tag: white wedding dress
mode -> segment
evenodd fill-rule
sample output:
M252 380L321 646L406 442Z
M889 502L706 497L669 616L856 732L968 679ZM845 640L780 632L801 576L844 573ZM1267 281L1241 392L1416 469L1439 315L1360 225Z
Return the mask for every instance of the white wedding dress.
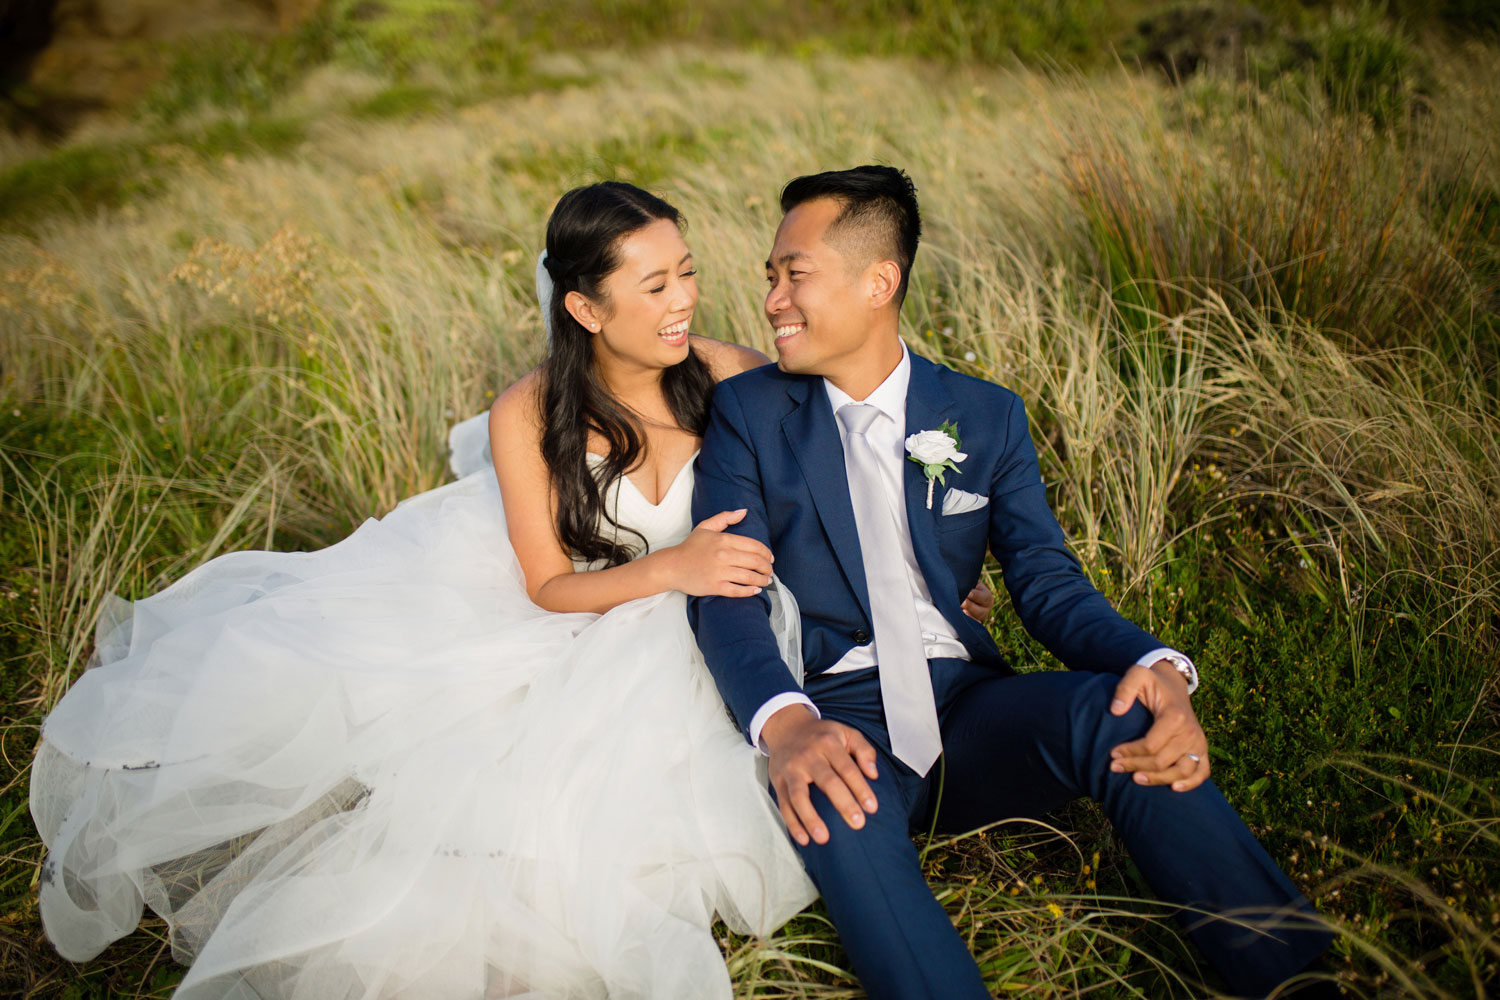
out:
M176 997L348 1000L355 998L729 998L731 981L710 929L715 912L740 933L770 933L815 896L766 790L757 755L731 723L688 629L681 592L640 598L602 615L545 613L529 601L512 551L479 417L454 429L455 482L411 499L334 546L312 553L238 552L217 558L101 625L98 658L46 719L32 777L31 810L49 851L42 874L41 911L48 936L65 957L84 961L137 927L144 902L169 922L174 956L192 964ZM690 531L690 467L654 506L626 479L606 494L620 522L640 531L653 549L678 543ZM794 607L778 627L789 656L797 649Z

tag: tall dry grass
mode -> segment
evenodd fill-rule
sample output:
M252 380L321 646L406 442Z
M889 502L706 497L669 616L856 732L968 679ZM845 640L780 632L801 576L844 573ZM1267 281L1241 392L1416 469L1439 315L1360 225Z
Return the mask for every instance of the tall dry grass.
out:
M645 183L683 208L701 271L697 331L768 349L759 276L782 182L798 173L872 160L901 164L916 178L929 226L906 316L915 349L1015 389L1027 399L1046 477L1087 568L1119 597L1148 594L1183 546L1246 498L1281 503L1282 541L1309 562L1307 577L1357 616L1415 585L1440 607L1430 623L1462 651L1454 676L1490 670L1500 607L1500 440L1495 380L1472 336L1487 299L1479 219L1450 180L1481 190L1495 178L1482 156L1378 136L1357 123L1213 95L1186 98L1125 72L1091 78L971 70L941 73L903 63L683 51L659 52L643 74L637 59L600 53L558 67L589 83L398 122L370 122L339 113L340 82L325 75L288 99L320 114L295 156L201 158L186 151L162 196L89 218L51 217L0 241L0 408L21 414L1 472L6 515L24 525L33 594L14 613L36 632L23 699L44 711L87 661L91 630L115 592L138 597L227 548L321 545L443 479L445 432L533 364L544 346L530 281L549 206L568 186L612 175ZM1058 889L1040 894L1029 871L981 837L929 851L933 875L995 980L1022 994L1186 995L1197 973L1168 931L1133 932L1162 922L1080 887L1080 868L1053 873ZM771 941L730 942L728 957L743 996L852 996L828 927L814 914ZM1470 82L1438 119L1450 142L1493 143L1495 89ZM1398 970L1422 996L1450 995L1356 928L1345 928L1377 969ZM1477 925L1458 934L1457 960L1484 969L1495 932ZM1219 480L1207 509L1185 502L1192 467L1213 462ZM1467 817L1481 838L1493 822L1493 802ZM25 839L10 854L34 867L38 845ZM1428 211L1439 193L1459 209Z

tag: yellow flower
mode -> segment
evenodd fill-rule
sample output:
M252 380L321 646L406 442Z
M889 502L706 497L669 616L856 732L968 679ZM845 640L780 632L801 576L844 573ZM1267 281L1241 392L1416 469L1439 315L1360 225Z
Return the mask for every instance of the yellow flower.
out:
M1061 918L1063 915L1063 910L1059 905L1054 902L1047 904L1047 908L1054 918Z

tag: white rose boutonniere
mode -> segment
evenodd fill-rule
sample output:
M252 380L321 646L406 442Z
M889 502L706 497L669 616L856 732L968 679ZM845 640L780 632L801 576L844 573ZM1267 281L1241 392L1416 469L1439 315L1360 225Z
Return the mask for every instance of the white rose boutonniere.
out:
M938 429L921 431L906 438L905 446L909 459L923 466L928 485L926 507L931 510L933 503L934 483L944 482L945 470L960 471L955 464L966 459L967 455L960 450L961 444L956 424L947 420Z

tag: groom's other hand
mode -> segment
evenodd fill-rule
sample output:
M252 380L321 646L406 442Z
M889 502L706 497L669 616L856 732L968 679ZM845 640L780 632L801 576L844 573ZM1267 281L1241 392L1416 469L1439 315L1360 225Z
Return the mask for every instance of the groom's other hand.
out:
M982 582L978 582L961 604L961 610L971 618L983 624L987 622L995 603L995 594Z
M1110 711L1117 716L1125 714L1137 699L1153 714L1153 724L1141 739L1119 745L1111 751L1111 770L1118 773L1133 773L1135 782L1147 785L1170 785L1174 791L1184 792L1200 786L1210 775L1207 738L1191 706L1186 681L1169 661L1161 660L1149 667L1137 665L1129 668L1116 690Z
M837 722L820 719L801 703L785 707L770 717L761 730L761 738L769 754L769 777L789 832L799 845L807 846L810 840L825 845L831 836L811 800L809 787L816 784L853 830L864 827L864 813L877 811L878 802L866 779L876 780L876 751L857 730Z

